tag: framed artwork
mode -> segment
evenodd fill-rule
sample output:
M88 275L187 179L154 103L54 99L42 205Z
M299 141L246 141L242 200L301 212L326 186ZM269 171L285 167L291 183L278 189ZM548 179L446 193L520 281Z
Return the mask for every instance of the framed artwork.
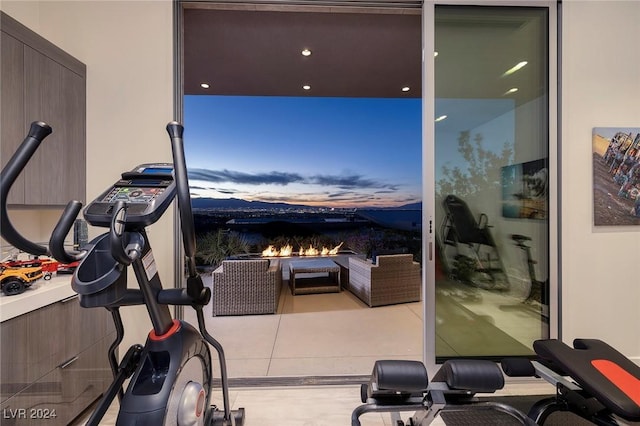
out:
M508 218L546 219L548 216L548 167L546 158L507 166L501 168L502 202L502 216Z
M594 225L599 226L632 225L640 225L640 128L595 127L592 133L593 181L593 207Z

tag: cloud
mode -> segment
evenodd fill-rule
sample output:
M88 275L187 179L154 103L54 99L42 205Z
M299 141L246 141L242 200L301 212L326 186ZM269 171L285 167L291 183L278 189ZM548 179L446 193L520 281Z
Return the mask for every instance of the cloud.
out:
M329 198L339 198L346 197L351 198L358 195L352 191L343 191L341 192L331 193L326 196Z
M370 179L364 178L362 175L353 175L343 176L321 175L311 176L308 182L325 186L334 186L343 189L348 189L379 188L384 188L395 189L394 185L387 184Z
M255 173L257 174L226 170L216 171L205 169L189 169L188 173L189 179L217 183L227 183L257 185L278 185L285 186L293 183L326 186L331 186L346 190L374 188L383 189L391 192L397 190L399 186L373 180L357 174L347 175L317 175L306 177L297 173L286 173L273 171L266 173Z
M304 180L302 176L297 174L291 173L274 172L253 174L241 172L225 170L219 171L215 171L204 169L188 169L189 179L205 181L216 183L226 182L240 184L246 184L261 185L265 184L280 185L287 185L291 183L300 182Z
M223 194L228 194L230 195L240 193L240 191L233 189L219 188L215 188L216 191Z

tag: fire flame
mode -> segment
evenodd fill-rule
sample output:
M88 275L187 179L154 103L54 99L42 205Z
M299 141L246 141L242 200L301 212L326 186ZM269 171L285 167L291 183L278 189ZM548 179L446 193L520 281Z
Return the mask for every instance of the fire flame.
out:
M279 251L275 249L276 248L272 245L269 245L267 249L263 250L262 255L263 256L274 257L279 255Z
M282 256L291 256L293 251L293 247L290 245L286 245L285 247L281 248L279 255Z
M301 248L298 252L298 256L316 256L320 255L324 256L329 255L334 255L338 254L339 250L343 244L343 241L339 245L331 249L324 247L320 250L315 248L311 245L307 248ZM278 250L275 246L269 244L269 247L262 252L262 256L267 257L285 257L293 255L293 247L289 245L282 247Z
M310 245L308 249L306 249L300 248L299 255L302 256L316 256L319 254L319 250Z

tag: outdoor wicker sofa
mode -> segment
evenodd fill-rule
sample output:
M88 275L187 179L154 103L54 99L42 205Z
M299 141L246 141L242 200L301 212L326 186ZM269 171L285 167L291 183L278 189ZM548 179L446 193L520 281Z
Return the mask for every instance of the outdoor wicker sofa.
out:
M277 312L282 283L282 274L281 265L278 260L258 259L247 259L245 260L225 260L212 274L212 294L213 316L230 315L273 314Z
M370 307L420 301L421 297L421 275L419 263L414 262L411 254L396 254L392 255L378 255L374 264L370 259L365 260L355 257L349 258L349 290Z

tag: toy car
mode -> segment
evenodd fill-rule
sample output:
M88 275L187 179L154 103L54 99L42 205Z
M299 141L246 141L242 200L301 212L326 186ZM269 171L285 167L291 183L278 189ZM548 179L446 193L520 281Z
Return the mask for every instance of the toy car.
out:
M25 267L9 268L4 266L0 266L0 286L3 293L8 296L21 294L36 281L44 275L41 267Z

